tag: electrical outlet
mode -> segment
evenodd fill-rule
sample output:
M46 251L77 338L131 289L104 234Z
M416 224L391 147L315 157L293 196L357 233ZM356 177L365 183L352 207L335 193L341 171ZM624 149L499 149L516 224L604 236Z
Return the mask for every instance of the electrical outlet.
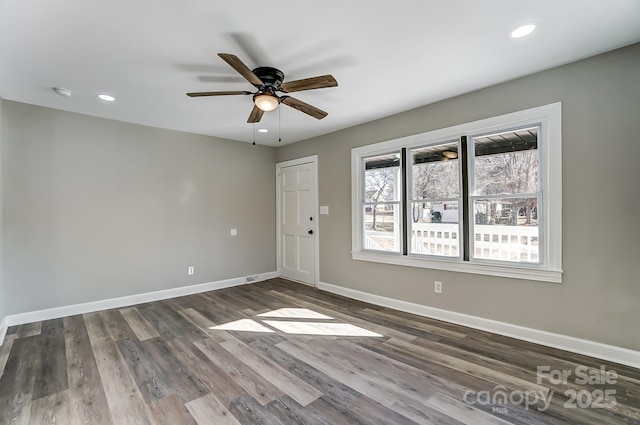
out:
M194 268L193 266L189 266L188 269L188 275L194 275Z
M437 293L442 293L442 282L438 281L435 281L434 284L434 292Z

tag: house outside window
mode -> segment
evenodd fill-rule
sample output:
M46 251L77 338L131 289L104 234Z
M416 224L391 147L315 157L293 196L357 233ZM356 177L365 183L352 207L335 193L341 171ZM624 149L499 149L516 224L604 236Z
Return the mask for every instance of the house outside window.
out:
M561 237L562 219L561 198L561 104L553 104L484 120L353 149L352 154L353 222L352 237L352 255L353 259L428 268L555 282L561 282Z

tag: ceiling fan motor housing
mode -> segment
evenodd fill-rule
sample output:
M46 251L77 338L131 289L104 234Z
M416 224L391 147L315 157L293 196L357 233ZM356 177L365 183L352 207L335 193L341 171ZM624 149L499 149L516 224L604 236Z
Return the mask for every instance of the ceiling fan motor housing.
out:
M275 90L279 89L281 85L284 80L284 73L276 68L270 67L259 67L252 70L252 71L263 83L264 87L269 87ZM254 84L259 90L261 87Z

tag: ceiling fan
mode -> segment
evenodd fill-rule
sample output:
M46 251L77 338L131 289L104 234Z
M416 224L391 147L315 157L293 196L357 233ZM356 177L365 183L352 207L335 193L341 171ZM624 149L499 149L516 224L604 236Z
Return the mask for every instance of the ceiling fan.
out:
M264 113L276 109L281 103L300 111L317 119L323 119L328 113L322 110L285 94L292 92L332 87L339 85L332 75L326 75L284 82L284 72L272 67L259 67L251 70L235 55L223 53L217 54L221 58L257 89L256 93L248 91L232 91L198 92L186 93L191 97L238 95L253 95L254 107L247 121L249 123L256 123L260 121ZM286 95L279 96L275 92L282 92Z

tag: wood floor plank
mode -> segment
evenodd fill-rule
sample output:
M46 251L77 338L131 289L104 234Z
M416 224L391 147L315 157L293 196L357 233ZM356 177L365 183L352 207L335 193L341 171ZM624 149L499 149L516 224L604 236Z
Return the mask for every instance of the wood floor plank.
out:
M156 425L154 420L118 348L116 343L111 337L107 338L92 334L92 330L87 328L94 355L114 424Z
M36 372L36 376L32 398L35 400L68 389L67 364L63 323L63 319L52 319L42 323L40 339L38 370Z
M198 307L197 310L216 324L221 324L238 319L239 315L234 311L232 306L216 293L220 291L210 291L202 294L202 299L206 301L206 305L202 307Z
M5 367L5 371L0 379L0 398L9 397L16 393L28 394L32 393L35 380L35 373L39 368L39 360L40 334L33 336L15 339Z
M17 393L11 397L4 398L0 398L0 424L23 425L29 425L30 421L30 416L32 401L32 394Z
M190 413L197 423L199 425L242 425L231 413L224 404L217 399L213 394L209 394L187 403L186 406Z
M367 308L360 311L364 315L368 315L381 318L393 322L415 329L435 334L435 335L446 336L454 338L465 338L466 334L459 331L454 331L449 329L420 322L413 319L407 319L401 316L397 316L388 312Z
M42 322L35 322L19 325L16 332L16 338L23 338L38 335L41 333Z
M125 308L119 311L137 337L142 341L153 338L159 337L159 334L153 327L140 313L135 307Z
M325 344L314 341L309 345L318 349L325 349L333 358L337 358L355 372L365 374L370 378L385 384L395 381L394 385L401 389L410 398L415 398L421 401L426 399L437 390L429 381L429 377L421 370L360 346L352 341L338 340Z
M40 334L15 339L5 367L5 371L0 378L0 424L27 424L29 420L35 376L35 372L38 368L39 356Z
M418 423L425 423L438 422L438 420L448 420L430 409L423 403L436 391L430 379L423 371L362 347L352 341L335 340L325 344L314 341L308 344L319 352L325 351L331 356L329 362L344 365L345 370L365 375L380 387L385 388L390 395L396 395L396 401L382 400L377 400L390 409L400 413L405 417Z
M323 399L317 399L312 403L304 407L288 396L286 395L268 404L265 408L271 416L275 417L284 424L301 424L308 423L318 425L351 425L358 422L341 414Z
M411 352L404 350L398 349L390 345L382 344L367 344L363 342L359 342L359 344L371 351L379 353L387 357L421 370L424 374L426 378L439 392L462 398L465 392L471 390L488 390L495 387L495 383L447 367Z
M92 312L83 314L83 319L88 333L92 335L94 339L101 338L112 338L113 336L110 330L105 322L105 319L101 312Z
M180 311L180 315L181 314L188 320L195 325L199 327L203 331L207 331L214 327L215 323L211 321L206 317L197 311L193 308L187 308Z
M123 340L119 340L117 344L118 349L130 372L132 378L141 395L146 403L150 403L155 400L163 398L173 393L170 387L163 378L163 372L155 363L141 345L145 341Z
M536 374L537 368L527 369L514 364L483 355L470 351L458 348L457 346L452 346L443 342L428 340L423 340L419 338L411 342L418 346L437 350L438 352L463 360L502 371L512 376L525 380L532 381L536 381ZM387 341L387 344L393 344L394 341Z
M408 418L419 424L431 424L454 425L462 425L463 423L427 405L421 403L417 404L410 400L398 400L392 407L394 410L403 412L404 418Z
M180 314L215 341L219 343L223 342L232 338L226 331L212 329L217 325L213 322L193 308L188 308L179 311Z
M295 375L289 372L267 358L255 351L249 346L237 340L230 340L220 344L230 353L268 381L290 396L301 405L305 406L322 396L323 392L319 391Z
M523 403L518 405L510 403L503 404L499 402L493 403L494 400L478 399L478 394L470 394L462 397L458 397L449 395L449 398L456 400L463 401L477 409L489 414L517 425L565 425L574 423L566 418L554 417L538 410L538 408L543 406L542 402L537 405L528 406Z
M14 340L16 339L16 334L8 335L5 338L2 346L0 346L0 378L2 377L9 355L13 345Z
M153 401L150 406L153 415L157 424L158 425L196 425L198 424L185 406L180 398L175 395L169 395L169 396Z
M30 420L30 424L47 424L82 425L83 423L76 412L72 407L71 397L68 390L64 390L33 400L31 407Z
M140 392L147 403L174 394L179 396L184 403L203 396L208 392L200 382L196 376L190 374L186 367L176 358L172 355L171 351L164 341L156 339L141 341L128 339L118 341L117 345Z
M193 344L201 351L214 363L223 370L239 385L261 404L265 405L283 395L281 390L265 379L228 352L227 350L213 340L207 339Z
M244 395L234 400L229 407L229 410L240 423L247 424L282 425L287 425L293 422L289 421L283 422L267 408L260 404L248 394L244 394Z
M143 317L153 326L158 333L168 339L179 338L186 338L192 341L197 341L207 336L178 312L163 302L156 303L151 303L139 306L138 310Z
M112 421L106 397L93 352L83 317L78 315L64 318L64 330L67 365L67 372L69 384L69 392L73 410L76 412L82 425L92 423L104 425L112 425Z
M323 412L323 417L330 418L330 423L339 424L343 423L350 424L395 424L414 423L396 412L367 397L363 397L360 393L339 380L333 378L306 363L300 361L282 350L263 340L256 340L250 344L253 348L304 380L326 394L306 407L312 410ZM281 397L279 401L286 400L286 397ZM282 341L274 340L276 344Z
M116 341L118 340L130 338L136 338L137 336L128 323L124 318L118 308L101 312L104 324L109 330L111 334Z
M441 394L436 394L428 400L427 404L437 410L463 423L470 425L511 425L512 423L488 414L477 409L462 402Z
M408 343L404 341L392 339L384 343L412 351L435 362L453 369L485 379L495 383L507 386L511 388L534 391L546 396L549 392L549 388L538 384L534 382L509 375L501 371L497 371L488 367L480 365L445 354L432 349Z
M431 394L425 394L424 397L404 390L400 384L393 379L388 382L372 377L365 373L355 372L352 366L331 353L316 346L310 346L290 340L276 345L281 349L327 374L333 378L340 381L366 396L389 408L398 408L397 401L407 398L412 398L416 404L420 404L423 398L425 402ZM409 412L402 410L397 413L404 414Z
M209 359L203 352L198 349L189 341L182 339L175 339L168 342L168 344L173 353L190 371L191 375L198 377L201 383L227 407L232 400L240 396L244 393L244 389L239 385L223 370Z

